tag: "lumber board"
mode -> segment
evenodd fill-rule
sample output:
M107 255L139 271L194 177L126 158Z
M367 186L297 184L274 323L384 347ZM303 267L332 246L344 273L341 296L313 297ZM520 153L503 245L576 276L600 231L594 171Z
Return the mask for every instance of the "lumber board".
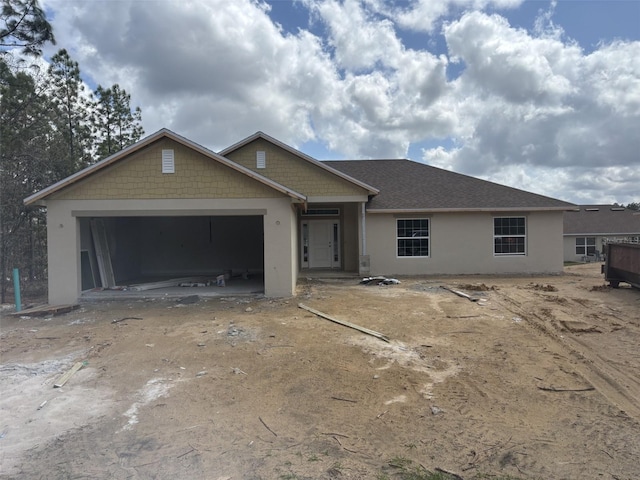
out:
M94 242L94 247L96 254L102 286L106 288L110 288L115 286L115 280L107 236L106 228L102 219L99 218L90 220L90 226L92 235Z
M160 281L129 285L128 288L134 291L142 291L162 288L178 286L182 283L191 283L202 282L203 279L206 282L207 277L199 276L192 277L183 277Z
M386 342L390 342L389 338L383 334L352 323L335 318L324 313L307 306L299 302L298 307L310 312L325 319L333 322L362 332L380 339Z
M54 383L53 387L58 388L62 387L73 375L84 366L84 362L76 362L72 368L64 374Z
M79 304L66 304L62 305L42 305L22 310L18 312L13 312L9 314L12 316L42 316L50 314L56 315L60 314L67 313L79 307Z
M465 298L473 302L477 302L481 299L477 297L473 297L461 291L457 290L451 288L446 286L444 286L440 287L455 294L463 298Z

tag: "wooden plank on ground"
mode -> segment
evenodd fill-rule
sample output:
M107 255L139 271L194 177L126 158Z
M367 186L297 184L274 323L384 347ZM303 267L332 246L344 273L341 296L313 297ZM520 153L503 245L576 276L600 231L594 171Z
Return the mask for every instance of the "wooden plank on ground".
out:
M162 288L178 286L182 283L206 283L208 277L198 276L192 277L184 277L171 279L162 281L152 282L137 284L128 285L128 288L133 291L142 291Z
M70 370L63 375L54 383L53 387L55 388L59 388L63 386L74 374L84 366L84 362L78 362L74 364L74 365Z
M461 291L450 288L446 286L442 286L440 287L455 294L463 298L465 298L473 302L477 302L481 300L481 299L477 297L473 297Z
M316 310L301 303L298 303L299 308L306 310L316 315L338 324L357 330L380 339L386 342L390 342L389 338L383 334L357 325L349 322L337 319L317 310Z
M57 315L67 313L79 307L79 304L65 304L63 305L43 305L25 309L18 312L13 312L9 315L14 316L27 316L32 317L50 315L48 314Z

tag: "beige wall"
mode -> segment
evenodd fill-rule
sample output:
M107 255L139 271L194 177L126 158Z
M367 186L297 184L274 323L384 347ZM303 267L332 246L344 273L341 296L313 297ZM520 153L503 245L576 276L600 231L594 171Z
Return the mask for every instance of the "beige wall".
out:
M343 245L342 249L343 259L343 270L350 272L358 272L359 248L359 220L360 222L359 211L360 203L350 203L343 206L343 220L342 224L343 234Z
M48 259L48 299L50 305L71 304L77 303L81 289L80 260L80 231L77 218L72 215L70 210L66 208L64 202L51 202L47 207L47 237Z
M325 199L347 198L353 196L366 200L368 191L353 184L273 144L262 139L258 139L230 153L226 157L235 162L308 197L315 197L313 201L334 201ZM262 169L256 168L256 151L266 151L266 168Z
M523 256L494 256L493 251L493 216L520 216L524 214L458 213L444 213L404 216L396 216L389 214L368 214L366 219L367 243L367 251L371 259L371 275L470 274L561 273L563 268L563 254L562 239L563 219L562 212L531 212L523 215L527 218L527 254ZM424 218L430 218L430 256L426 258L397 258L396 253L396 218Z
M587 235L568 235L563 237L564 253L564 261L569 262L583 262L583 254L576 254L576 238L580 238L595 237L595 243L596 250L602 254L604 253L604 248L605 240L612 241L628 241L629 238L635 235Z
M109 200L47 200L48 218L49 304L77 303L81 289L80 258L80 233L78 218L87 216L207 215L263 215L265 247L264 257L265 295L273 297L290 296L294 295L298 269L297 264L296 216L288 197L275 198L239 199L205 199Z
M58 200L103 199L148 199L171 198L253 198L280 197L281 193L250 177L169 139L164 138L110 166L105 168L52 196ZM162 149L174 149L175 173L171 174L162 173Z

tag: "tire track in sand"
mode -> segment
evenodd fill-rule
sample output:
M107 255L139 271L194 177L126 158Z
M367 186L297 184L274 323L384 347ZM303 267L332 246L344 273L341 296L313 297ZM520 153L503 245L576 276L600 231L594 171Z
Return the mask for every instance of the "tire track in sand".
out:
M615 361L607 356L606 351L601 350L597 351L585 341L565 330L560 331L539 313L514 299L513 295L500 291L491 294L498 299L504 308L524 319L533 327L553 340L565 350L580 361L577 367L579 372L584 378L588 382L611 403L631 417L640 421L640 378L633 374L634 367L629 366L628 371L617 366ZM578 302L574 302L575 316L586 318L591 310ZM625 318L626 325L630 328L634 325Z

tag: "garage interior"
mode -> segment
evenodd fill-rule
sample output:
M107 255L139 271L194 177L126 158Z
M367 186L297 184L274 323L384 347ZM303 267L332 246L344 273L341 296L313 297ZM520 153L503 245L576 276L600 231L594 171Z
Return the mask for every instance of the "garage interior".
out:
M119 296L140 295L143 291L145 296L180 296L196 294L206 296L264 293L264 236L263 215L247 215L243 216L143 216L79 218L81 253L82 298L102 297L115 294Z

